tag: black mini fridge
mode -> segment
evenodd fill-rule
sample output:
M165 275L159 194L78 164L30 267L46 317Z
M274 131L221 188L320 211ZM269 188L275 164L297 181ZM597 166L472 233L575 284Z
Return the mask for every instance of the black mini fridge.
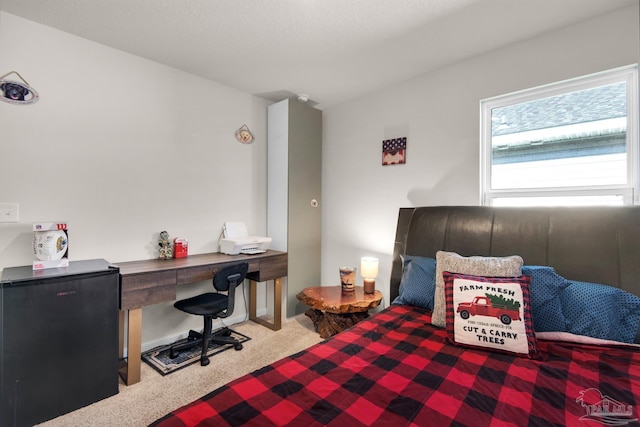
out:
M0 358L0 426L30 426L56 417L118 393L118 326L119 280L118 268L103 260L71 261L68 267L33 271L31 266L4 268L0 281Z

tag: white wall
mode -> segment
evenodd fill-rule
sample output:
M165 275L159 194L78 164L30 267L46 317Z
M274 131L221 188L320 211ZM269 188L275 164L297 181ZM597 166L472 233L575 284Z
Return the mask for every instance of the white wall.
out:
M640 58L639 11L636 5L450 66L324 111L323 172L323 196L322 283L326 285L338 283L338 266L349 264L358 265L361 256L376 256L380 258L380 274L375 284L385 295L385 305L388 305L388 289L398 209L402 207L437 205L479 205L479 104L482 99L591 73L639 62ZM406 165L381 166L381 148L383 139L408 136ZM479 25L470 31L484 31Z
M264 234L266 230L266 109L268 102L261 98L2 12L0 19L0 74L17 70L40 95L39 103L28 105L0 104L0 202L19 202L19 224L0 223L0 268L32 264L32 222L64 219L69 222L70 259L75 260L105 258L113 263L157 257L158 232L166 229L172 237L180 236L188 238L190 254L218 251L217 242L224 221L245 221L252 234ZM191 327L201 327L201 319L180 313L168 303L143 308L143 347L147 348L173 334L183 333ZM234 139L234 131L246 123L257 138L253 144L243 146ZM180 287L178 298L194 294L212 286L209 282ZM234 318L244 318L245 311L240 296Z
M104 258L116 262L155 257L157 233L165 228L172 235L188 237L191 254L217 250L216 242L224 220L243 220L256 235L266 231L266 107L268 102L245 93L2 12L0 31L0 74L16 69L41 94L39 103L20 107L0 102L0 202L20 202L20 223L0 225L0 268L31 263L31 222L62 219L70 222L70 251L72 259ZM449 204L479 204L479 103L480 99L640 61L638 5L442 69L324 111L323 180L322 284L337 284L339 265L358 264L361 256L370 255L381 258L377 286L387 295L398 207ZM177 313L169 303L143 308L143 349L201 324L199 320ZM398 136L408 136L407 165L381 167L381 140ZM249 146L235 142L232 132L246 122L258 139ZM209 288L207 282L180 288L178 298ZM239 297L239 315L245 314Z

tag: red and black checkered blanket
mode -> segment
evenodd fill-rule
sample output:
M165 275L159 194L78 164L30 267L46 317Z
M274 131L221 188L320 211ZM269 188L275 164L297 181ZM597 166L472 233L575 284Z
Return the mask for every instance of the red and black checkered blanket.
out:
M227 425L280 426L427 426L542 426L637 425L640 406L640 353L637 348L618 346L599 346L540 340L541 361L455 346L446 340L446 331L430 326L430 312L414 307L393 305L352 328L319 344L244 376L157 420L154 426L223 426Z

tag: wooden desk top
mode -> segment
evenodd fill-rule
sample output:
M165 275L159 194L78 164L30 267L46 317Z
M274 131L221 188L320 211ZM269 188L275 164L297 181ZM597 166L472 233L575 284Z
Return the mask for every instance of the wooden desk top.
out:
M214 264L219 264L243 261L258 261L263 258L287 254L285 252L269 250L264 253L251 255L240 254L236 255L231 255L223 254L218 252L212 253L190 255L184 258L158 259L141 260L124 262L115 264L120 270L120 274L124 276L136 274L156 272L209 265Z
M230 255L219 253L196 254L183 258L140 260L115 264L119 269L121 280L120 309L130 309L176 300L176 286L202 281L211 280L217 271L226 265L244 261L248 262L249 266L247 279L259 282L270 280L287 276L288 268L288 257L286 252L270 250L264 253L252 255Z
M374 294L365 294L362 286L355 286L354 291L344 292L341 286L320 286L305 288L296 296L299 301L315 309L331 313L342 314L360 312L365 312L378 306L382 300L382 296L381 292L376 290Z

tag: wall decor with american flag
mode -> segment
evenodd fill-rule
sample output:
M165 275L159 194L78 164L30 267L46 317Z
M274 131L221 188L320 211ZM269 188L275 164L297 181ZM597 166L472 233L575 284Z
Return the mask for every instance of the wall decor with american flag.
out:
M406 163L407 138L405 137L391 139L384 140L382 144L382 165L402 164Z

